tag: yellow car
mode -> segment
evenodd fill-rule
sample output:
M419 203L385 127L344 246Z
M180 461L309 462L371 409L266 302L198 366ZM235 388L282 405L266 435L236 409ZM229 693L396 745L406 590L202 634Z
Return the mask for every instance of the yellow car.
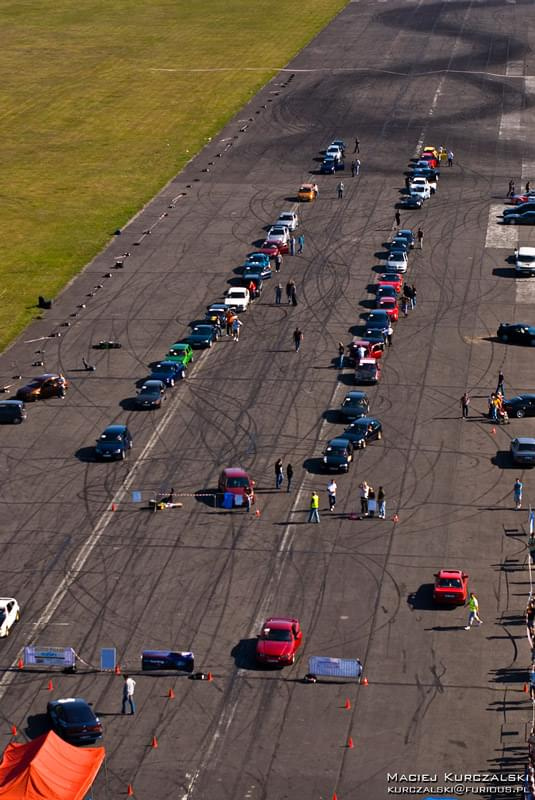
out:
M307 183L303 183L298 192L298 200L301 202L309 202L313 201L317 198L318 194L318 188L317 184Z
M422 153L422 154L427 153L432 153L437 160L439 159L439 153L437 149L433 146L427 146L423 148Z

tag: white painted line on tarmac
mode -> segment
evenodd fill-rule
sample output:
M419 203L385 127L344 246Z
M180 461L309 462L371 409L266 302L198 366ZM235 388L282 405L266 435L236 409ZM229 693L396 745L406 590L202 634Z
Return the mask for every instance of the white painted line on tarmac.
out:
M535 76L525 76L525 89L527 94L531 94L535 93Z
M524 70L524 63L521 59L520 61L512 61L508 62L506 69L506 77L522 77Z
M521 118L520 105L520 98L516 98L515 103L518 108L503 114L500 122L499 133L499 139L508 139L517 138L520 131L520 122Z
M516 303L521 304L535 304L535 279L531 278L521 278L516 280L515 295Z
M60 604L82 572L93 551L114 518L116 512L110 510L113 504L119 504L125 500L141 468L147 460L152 449L160 439L171 421L182 400L180 391L176 391L174 400L172 399L143 449L124 480L122 485L112 500L109 504L109 509L103 512L93 530L81 548L38 619L33 625L34 631L28 645L32 644L49 623ZM0 702L15 676L18 658L11 664L10 671L5 671L0 680ZM176 385L177 390L181 384Z
M503 202L500 204L491 204L489 211L489 217L485 245L486 248L503 248L514 249L518 243L518 231L515 225L504 225L498 217L502 213L504 206Z

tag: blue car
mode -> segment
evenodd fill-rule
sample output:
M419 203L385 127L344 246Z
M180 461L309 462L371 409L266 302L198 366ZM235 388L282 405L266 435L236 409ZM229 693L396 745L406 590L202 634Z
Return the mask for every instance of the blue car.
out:
M157 364L156 364L151 373L150 378L152 380L161 380L167 386L174 386L175 382L184 378L185 374L185 366L180 362L163 361Z
M213 343L217 341L217 334L215 328L209 324L200 324L191 328L191 333L181 341L189 344L193 349L212 348Z
M102 723L85 700L81 698L64 698L54 701L50 701L47 706L47 715L54 731L62 738L74 744L93 743L103 735Z
M323 174L334 174L336 170L336 166L335 159L331 157L325 157L320 167L320 172Z
M257 267L257 268L270 266L270 256L264 253L252 252L247 255L243 267L244 269L248 267Z
M95 449L97 458L101 458L106 460L125 459L128 451L132 448L133 441L130 433L126 425L118 424L112 424L106 428L97 440Z
M252 265L244 267L242 275L244 279L251 278L259 278L262 280L270 279L272 276L272 271L270 265Z
M413 231L410 229L400 229L396 235L396 239L402 237L406 239L410 248L414 248L415 241Z

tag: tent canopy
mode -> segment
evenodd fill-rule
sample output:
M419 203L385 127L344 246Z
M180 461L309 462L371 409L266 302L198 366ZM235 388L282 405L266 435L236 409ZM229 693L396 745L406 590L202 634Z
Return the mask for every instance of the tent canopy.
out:
M10 743L5 750L0 767L0 800L82 800L93 782L105 755L104 747L90 748L79 748L68 744L51 731L25 744Z

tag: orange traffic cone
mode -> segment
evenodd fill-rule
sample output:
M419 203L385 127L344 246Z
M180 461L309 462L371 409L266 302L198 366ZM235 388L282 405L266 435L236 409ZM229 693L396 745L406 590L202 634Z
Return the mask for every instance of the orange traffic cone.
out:
M344 709L351 709L351 703L348 697L345 702Z
M11 728L11 734L12 736L16 736L17 734L17 729L15 725L12 725Z
M208 672L207 676L207 680L209 681L213 681L213 676L211 672Z
M168 692L168 697L169 699L173 699L175 698L175 694L173 688L170 688Z
M54 688L53 681L51 680L49 680L47 688L48 691L52 691Z
M255 511L255 515L258 519L261 515L261 513L259 509L256 509Z
M524 684L523 688L523 692L526 693L528 693L529 689L528 690L528 685L526 684Z
M353 749L354 747L354 745L352 737L350 736L347 741L347 748L349 749Z
M18 669L23 669L24 665L24 662L22 658L19 658L17 664Z
M112 503L111 506L111 511L114 512L117 510L117 505L116 503Z
M134 792L132 784L128 784L127 791L127 795L129 796L133 796L134 794Z
M361 680L361 684L365 686L368 686L369 684L367 677L363 677Z
M152 738L151 747L154 749L158 748L158 742L156 736L153 736Z
M332 796L332 800L338 800L336 792L334 792Z
M391 521L393 521L395 523L399 522L399 517L397 513L396 513L392 516Z
M491 434L494 435L496 435L496 429L494 426L491 430Z
M114 672L118 675L121 674L121 668L119 664L116 664Z

